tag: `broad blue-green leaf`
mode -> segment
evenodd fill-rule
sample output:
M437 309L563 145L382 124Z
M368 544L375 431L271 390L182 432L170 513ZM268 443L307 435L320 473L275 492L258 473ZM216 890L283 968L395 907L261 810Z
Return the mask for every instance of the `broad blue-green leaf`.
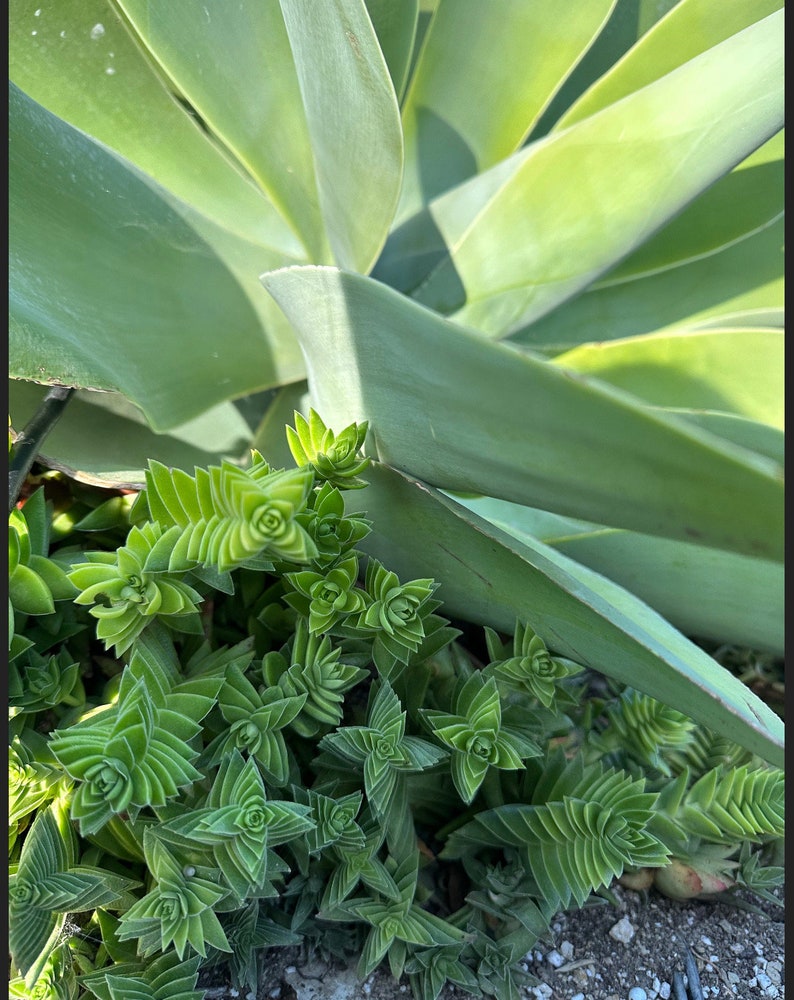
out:
M617 0L611 15L593 44L568 77L547 108L530 136L530 141L545 135L566 110L622 57L666 12L680 0Z
M610 581L540 542L519 541L434 489L400 472L374 462L368 471L369 489L350 495L346 502L351 510L366 508L376 525L361 547L406 578L431 574L441 583L438 593L450 614L512 633L517 618L528 623L555 653L581 662L684 712L699 722L780 766L783 758L783 725L779 717L741 682L637 598Z
M383 243L400 188L401 139L396 98L363 0L310 4L302 0L267 0L255 5L230 5L213 0L189 18L172 4L122 0L120 4L142 42L163 71L266 192L301 239L309 258L367 271Z
M781 564L683 542L654 537L567 518L544 511L485 497L477 499L456 498L461 504L528 545L541 541L620 585L651 606L685 634L769 650L782 656L784 615L784 578Z
M419 0L403 0L396 4L391 0L365 0L368 13L376 33L380 47L389 70L396 95L401 97L406 84L415 41L420 5Z
M187 219L188 209L175 210L172 197L118 156L42 108L12 84L11 93L10 161L10 374L17 378L118 391L140 407L156 430L184 423L217 403L267 386L303 368L293 336L282 343L284 350L276 359L264 335L261 309L280 322L265 295L253 303L248 295L257 288L250 273L245 291L232 271ZM230 258L243 256L241 239L219 232L228 243ZM262 267L285 259L263 248L256 258ZM185 341L173 332L189 330L190 350L185 350Z
M689 422L701 427L707 431L739 446L770 458L783 468L785 457L785 435L783 430L763 423L728 413L686 408L672 408L665 408L665 412L674 415L678 414Z
M50 467L58 469L83 482L134 489L145 485L144 471L150 458L172 467L180 468L192 473L195 466L218 465L223 458L238 460L245 457L253 432L234 403L227 402L211 408L191 421L160 435L148 428L142 413L117 393L78 391L70 401L66 412L47 436L41 459ZM15 427L22 428L36 411L47 391L46 387L30 382L11 380L9 384L9 410Z
M314 0L280 0L300 85L315 166L321 211L335 260L342 267L368 273L383 245L395 210L400 189L403 160L403 143L399 109L388 70L363 0L332 0L318 5Z
M610 284L608 278L515 334L515 340L528 346L555 352L588 341L609 340L659 331L703 327L733 327L739 322L753 326L767 325L767 316L783 306L783 222L778 221L751 236L703 258L631 280Z
M753 235L782 218L784 209L784 129L777 134L701 195L683 212L596 284L598 288L644 277L702 259Z
M784 334L778 330L711 330L704 331L680 331L602 342L587 343L555 357L554 363L568 369L595 376L648 402L657 405L726 411L783 428L783 392Z
M441 488L492 495L569 515L775 559L780 558L782 523L782 471L776 463L722 440L677 417L650 410L629 395L504 344L487 341L370 279L327 268L288 268L261 278L296 328L306 356L313 403L332 426L369 419L373 449L379 459Z
M432 202L428 212L449 250L412 294L419 300L493 336L505 336L550 311L600 276L782 127L782 15L779 11L711 48L660 79L577 124L531 144L515 156Z
M9 21L10 76L18 86L45 108L116 151L184 202L232 232L251 241L276 248L295 258L302 256L299 242L264 194L225 149L209 135L178 101L178 94L159 75L108 0L59 0L57 5L43 6L33 0L12 0ZM196 17L185 10L185 21Z
M729 4L715 3L711 0L681 0L663 17L652 26L624 56L574 103L555 125L555 130L567 127L646 86L738 32L782 8L782 0L734 0Z
M118 4L147 55L170 86L194 107L209 129L275 205L301 241L310 260L332 260L322 219L309 136L295 65L278 0L233 5L213 0L187 10L171 3L142 0L122 0Z
M431 20L403 106L403 124L406 146L406 170L397 220L405 219L437 195L501 160L519 147L558 87L595 38L613 8L615 0L586 0L562 6L524 0L456 0L440 3Z

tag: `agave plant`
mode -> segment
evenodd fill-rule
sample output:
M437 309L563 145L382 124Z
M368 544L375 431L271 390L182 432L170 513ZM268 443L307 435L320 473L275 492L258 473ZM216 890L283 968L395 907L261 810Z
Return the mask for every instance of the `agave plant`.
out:
M555 654L602 670L778 763L783 737L778 719L680 632L779 650L782 642L782 291L782 0L577 1L558 8L536 0L328 0L249 0L231 7L216 0L176 8L165 0L65 0L54 9L11 0L11 409L18 421L34 411L47 382L80 388L47 444L52 462L104 481L140 483L147 458L188 470L212 456L239 460L251 445L279 456L281 426L301 409L292 443L318 469L329 446L309 412L309 401L337 428L368 422L369 488L349 504L349 513L366 509L379 526L361 547L406 579L434 578L450 612L507 632L521 619ZM338 443L352 463L334 486L352 486L359 440Z

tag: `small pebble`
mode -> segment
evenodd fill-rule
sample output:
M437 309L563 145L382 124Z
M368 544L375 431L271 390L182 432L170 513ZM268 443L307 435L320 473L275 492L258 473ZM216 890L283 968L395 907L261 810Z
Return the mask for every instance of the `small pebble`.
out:
M571 997L571 1000L584 1000L584 993L580 992Z
M712 942L710 938L705 935L701 935L700 939L702 943L708 947L712 947Z
M612 938L625 944L629 943L635 935L635 931L628 918L624 916L609 930L609 934Z
M274 1000L278 1000L281 996L281 987L277 986L269 992L268 996Z
M561 944L559 949L561 953L566 960L572 959L574 954L574 947L570 941L565 940Z
M554 949L547 956L548 963L554 967L557 968L564 964L564 959L560 952Z
M297 970L295 965L289 965L284 970L284 975L294 975Z
M652 984L652 989L655 993L659 993L661 987L661 983L658 977L654 977Z
M647 994L644 988L638 986L634 986L629 992L628 996L628 1000L647 1000Z
M756 978L758 984L763 990L772 985L772 981L770 977L764 972L758 971Z
M659 990L659 997L663 1000L669 1000L671 992L671 984L665 981L661 983Z

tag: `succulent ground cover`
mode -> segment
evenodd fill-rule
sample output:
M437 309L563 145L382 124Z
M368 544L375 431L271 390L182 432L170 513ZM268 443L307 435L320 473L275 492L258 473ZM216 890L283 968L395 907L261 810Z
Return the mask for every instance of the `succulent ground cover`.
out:
M257 452L246 469L230 464L182 473L152 461L142 493L105 496L46 471L11 513L11 943L13 996L118 998L199 996L197 975L219 964L239 990L257 988L260 956L270 947L301 944L308 956L358 955L357 974L364 979L380 966L408 979L418 1000L433 999L448 982L476 995L510 997L533 980L523 959L547 935L555 913L582 906L618 878L681 898L747 888L766 900L782 879L783 775L763 760L670 707L556 654L523 622L509 636L448 621L432 579L405 580L355 547L372 525L362 513L345 512L350 492L366 494L369 462L356 453L362 430L351 425L338 436L311 415L323 447L307 448L308 423L289 433L294 467L276 470Z

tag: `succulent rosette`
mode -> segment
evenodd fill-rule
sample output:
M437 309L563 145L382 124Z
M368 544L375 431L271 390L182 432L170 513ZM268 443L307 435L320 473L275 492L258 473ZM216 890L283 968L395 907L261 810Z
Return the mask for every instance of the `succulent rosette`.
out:
M513 657L504 658L504 653L508 651L502 646L493 630L486 628L486 637L491 659L486 671L495 677L501 690L523 692L536 698L546 709L552 705L558 693L558 685L560 681L581 671L581 665L551 655L545 643L530 626L517 622L513 642Z
M284 600L309 620L309 628L312 633L325 632L344 619L363 610L367 603L366 595L356 587L358 575L358 557L351 553L330 569L322 573L306 570L285 575L296 591L286 595Z
M370 459L359 457L368 429L368 422L353 423L337 434L327 427L315 411L310 409L308 422L298 411L294 412L295 428L287 427L288 444L298 466L311 465L318 477L341 489L355 489L364 487L368 484L357 476L369 465Z
M74 602L81 605L91 605L90 614L97 619L97 635L109 649L112 645L118 655L126 651L156 616L179 618L195 614L202 599L201 594L183 580L183 573L168 573L161 553L178 534L173 528L168 535L159 524L149 522L131 529L126 544L113 552L86 552L87 562L75 564L68 575L71 582L81 590Z

